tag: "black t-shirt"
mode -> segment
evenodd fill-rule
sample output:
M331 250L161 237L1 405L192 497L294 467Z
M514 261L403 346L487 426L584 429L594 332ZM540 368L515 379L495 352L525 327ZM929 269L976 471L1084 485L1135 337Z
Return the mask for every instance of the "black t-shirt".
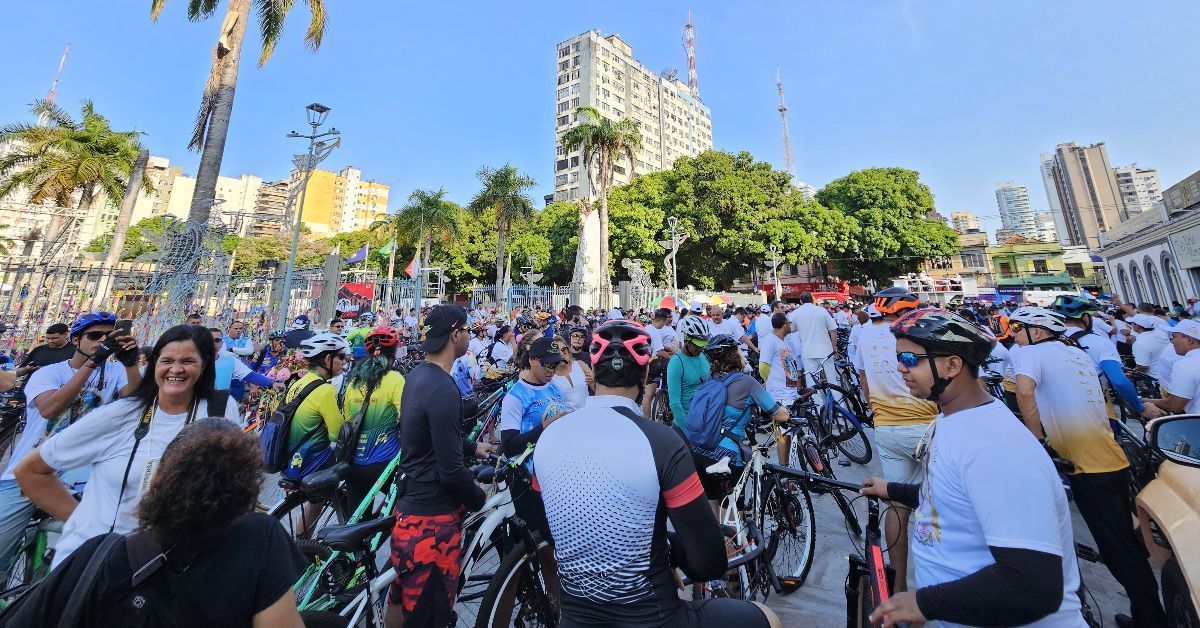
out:
M407 476L407 490L396 506L400 512L413 515L433 515L450 513L462 506L475 511L484 504L485 496L464 464L465 457L474 455L475 444L462 438L462 402L461 395L452 377L436 364L425 362L418 365L407 375L401 402L399 439L402 453L400 471Z
M76 348L71 342L62 347L55 349L46 344L40 345L31 350L22 361L20 366L24 366L30 363L34 363L40 366L45 366L68 360L74 355Z
M306 567L305 559L277 520L263 513L251 513L238 518L227 528L199 541L199 552L189 566L172 564L170 560L141 585L142 589L152 587L159 592L173 591L163 581L172 577L167 569L183 570L173 589L187 594L161 597L174 601L172 610L183 626L251 626L254 615L275 603L293 586ZM103 535L88 540L29 594L11 621L13 626L57 626L78 580L103 539ZM131 624L136 610L132 603L130 584L133 570L122 538L109 555L81 614L81 627L94 626L98 628Z

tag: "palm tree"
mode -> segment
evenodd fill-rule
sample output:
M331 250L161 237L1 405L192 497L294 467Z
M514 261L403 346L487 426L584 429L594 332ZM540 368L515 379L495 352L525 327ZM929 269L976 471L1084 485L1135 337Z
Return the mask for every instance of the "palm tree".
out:
M614 169L623 158L628 160L631 180L635 175L636 155L643 145L639 122L631 118L616 121L602 116L595 107L579 107L575 112L577 116L586 120L565 132L562 143L567 152L580 148L590 184L599 188L600 255L599 264L601 270L600 303L602 308L608 308L611 292L611 280L609 272L609 234L608 198L613 182ZM586 220L586 216L581 216L581 230ZM590 211L584 203L582 212ZM581 243L585 240L581 235Z
M91 101L85 101L81 108L81 119L76 121L62 109L47 101L38 101L34 105L31 112L46 119L44 125L21 123L0 127L0 144L8 144L15 149L0 160L0 199L24 189L31 204L53 203L61 207L67 206L78 196L74 216L56 214L52 219L42 254L43 260L53 256L88 213L101 191L114 203L124 196L133 165L142 149L137 131L114 131L106 118L96 112Z
M9 229L11 225L4 224L0 224L0 256L6 256L10 255L12 247L15 243L13 239L7 236L5 232Z
M423 253L421 257L421 267L425 266L429 260L432 243L436 240L442 243L460 235L463 210L461 206L445 199L446 192L444 187L435 192L419 189L414 190L409 197L408 202L393 219L397 234L415 234L419 246L423 246Z
M512 224L532 217L534 210L533 203L525 191L536 184L534 179L518 171L514 166L507 164L502 167L494 169L483 167L477 172L477 176L483 185L483 189L475 195L467 208L479 214L488 209L494 209L496 213L496 226L498 239L496 258L496 280L498 288L504 280L503 268L505 259L506 237Z
M194 225L206 226L215 197L216 186L233 107L242 45L250 16L251 4L256 9L261 35L260 67L270 58L280 37L287 14L294 5L294 0L230 0L212 56L212 63L188 148L202 151L197 171L195 189L187 220ZM319 48L326 28L326 14L323 0L307 0L311 16L304 38L305 44L312 50ZM187 16L190 21L201 21L215 14L219 0L188 0ZM167 0L152 0L150 18L157 21Z

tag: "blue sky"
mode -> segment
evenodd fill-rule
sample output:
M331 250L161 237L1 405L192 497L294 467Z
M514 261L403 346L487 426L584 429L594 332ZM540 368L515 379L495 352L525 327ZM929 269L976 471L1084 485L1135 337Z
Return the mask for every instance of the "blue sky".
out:
M248 37L222 174L282 178L302 145L283 136L303 124L303 106L314 100L333 107L330 121L342 131L344 144L324 165L332 170L353 163L368 177L391 185L396 208L413 188L446 186L452 199L465 203L475 190L478 166L511 162L537 179L536 200L552 190L556 43L593 28L621 35L649 68L686 67L682 38L688 8L694 13L700 94L712 111L715 146L782 164L774 69L781 66L788 97L791 137L798 176L818 187L857 168L899 165L918 170L944 216L959 209L980 213L989 232L998 226L993 184L1010 179L1028 186L1035 209L1046 209L1037 156L1063 141L1107 142L1112 163L1158 167L1164 188L1200 168L1197 61L1200 3L1078 0L935 1L931 0L789 1L428 2L326 0L330 30L316 54L301 46L306 6L299 1L274 57L260 70L256 28ZM5 2L5 53L0 58L0 122L27 118L27 104L46 93L65 43L73 45L57 101L72 110L87 97L120 128L145 130L148 147L193 173L199 156L185 149L221 16L194 24L185 19L186 0L170 0L158 24L149 21L147 0Z

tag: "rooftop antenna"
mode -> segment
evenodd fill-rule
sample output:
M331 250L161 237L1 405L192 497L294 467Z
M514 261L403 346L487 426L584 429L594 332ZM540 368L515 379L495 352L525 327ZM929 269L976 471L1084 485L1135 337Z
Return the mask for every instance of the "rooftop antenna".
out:
M777 87L779 98L779 110L781 121L783 148L784 169L791 175L795 176L789 133L787 118L787 108L785 103L784 88L781 78L779 67L777 65Z
M64 49L55 78L46 96L45 101L51 105L55 105L56 95L56 91L61 78L70 49L69 42ZM37 126L45 126L47 119L45 114L39 114Z
M687 56L688 70L688 84L691 95L698 100L700 100L698 89L694 44L694 29L691 18L691 13L689 9L687 23L685 27L685 47Z

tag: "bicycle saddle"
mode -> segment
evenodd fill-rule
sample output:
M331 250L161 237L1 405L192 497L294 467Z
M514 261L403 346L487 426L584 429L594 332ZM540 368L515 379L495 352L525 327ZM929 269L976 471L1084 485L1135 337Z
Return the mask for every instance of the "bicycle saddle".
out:
M355 552L363 549L367 540L380 532L387 533L392 529L395 523L395 515L389 515L377 519L357 524L329 526L317 532L316 539L336 551Z
M706 472L710 474L730 474L731 472L730 464L731 460L729 456L723 456L718 462L711 465L706 468Z
M316 472L304 477L301 481L301 488L304 492L309 494L331 492L344 478L349 468L349 463L338 463L327 469Z

